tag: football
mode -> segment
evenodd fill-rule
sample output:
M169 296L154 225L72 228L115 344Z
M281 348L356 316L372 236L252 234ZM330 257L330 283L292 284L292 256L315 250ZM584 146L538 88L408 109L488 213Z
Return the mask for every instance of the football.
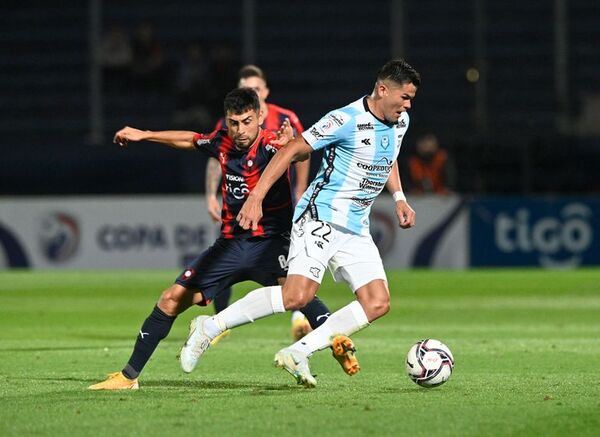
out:
M438 386L446 382L450 377L453 371L454 365L454 359L452 353L448 347L440 341L433 339L427 339L416 342L408 352L406 360L406 370L410 379L420 386L429 388Z

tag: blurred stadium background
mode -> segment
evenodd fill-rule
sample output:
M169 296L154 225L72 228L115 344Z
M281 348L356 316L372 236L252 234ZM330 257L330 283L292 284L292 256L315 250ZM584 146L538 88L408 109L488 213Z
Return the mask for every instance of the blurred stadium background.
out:
M376 71L389 57L404 56L421 73L423 82L411 111L411 126L400 156L405 186L412 194L408 162L415 153L417 137L432 132L448 154L452 177L447 182L450 195L409 196L419 214L420 228L407 237L389 227L389 208L374 217L375 230L390 267L431 266L466 267L471 265L583 265L600 263L600 9L596 0L312 1L4 1L0 18L5 55L0 59L0 267L138 267L134 260L153 244L154 261L147 266L177 267L211 241L216 232L203 210L205 156L177 152L148 143L120 151L111 141L114 131L126 124L149 129L183 128L209 132L221 113L221 100L235 86L238 67L251 62L264 68L271 90L270 101L295 110L307 128L324 113L370 92ZM110 244L122 246L113 262L103 261ZM179 251L166 251L167 244L187 246L192 234L197 242ZM169 196L138 202L140 194ZM175 208L171 213L161 213L164 206Z

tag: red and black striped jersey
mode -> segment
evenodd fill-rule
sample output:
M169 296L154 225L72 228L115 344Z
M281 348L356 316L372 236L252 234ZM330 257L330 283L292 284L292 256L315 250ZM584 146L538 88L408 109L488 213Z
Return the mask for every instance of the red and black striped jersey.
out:
M263 217L260 222L257 230L245 230L239 226L236 218L249 193L253 190L267 165L281 146L270 143L277 138L273 132L261 129L256 140L248 149L242 150L237 149L233 141L228 135L226 129L221 129L208 134L196 134L193 140L196 148L217 159L220 163L222 174L221 190L223 199L221 235L225 238L241 238L277 236L289 233L291 226L293 212L290 187L289 172L283 175L273 186L263 200Z
M261 126L263 129L274 132L278 131L286 118L289 118L291 126L295 131L296 136L302 133L304 129L297 115L292 111L270 103L267 103L268 111L267 115ZM214 130L227 129L224 116L217 123Z

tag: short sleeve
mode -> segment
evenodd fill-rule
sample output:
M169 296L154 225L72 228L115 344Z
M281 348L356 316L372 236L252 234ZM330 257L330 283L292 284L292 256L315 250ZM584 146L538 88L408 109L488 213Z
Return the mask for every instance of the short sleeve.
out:
M352 117L342 111L336 110L327 114L312 126L302 133L302 135L305 140L315 151L337 142L348 132L352 123Z
M193 143L195 148L213 157L218 158L219 156L219 150L222 143L225 132L222 130L217 130L207 134L196 134L193 138Z

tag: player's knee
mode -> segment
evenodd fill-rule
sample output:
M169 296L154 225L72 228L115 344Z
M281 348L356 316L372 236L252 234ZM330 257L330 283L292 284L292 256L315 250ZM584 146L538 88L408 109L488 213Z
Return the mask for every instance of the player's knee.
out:
M389 312L390 308L390 302L389 298L381 297L383 298L377 298L373 299L368 303L367 308L367 314L370 321L374 320L383 316Z
M310 296L309 293L303 292L302 290L284 289L283 296L283 302L285 310L298 310L304 307L309 303L313 296Z
M173 316L179 314L183 295L179 292L173 289L174 288L169 288L164 291L161 296L158 303L159 308L164 312L169 315Z

